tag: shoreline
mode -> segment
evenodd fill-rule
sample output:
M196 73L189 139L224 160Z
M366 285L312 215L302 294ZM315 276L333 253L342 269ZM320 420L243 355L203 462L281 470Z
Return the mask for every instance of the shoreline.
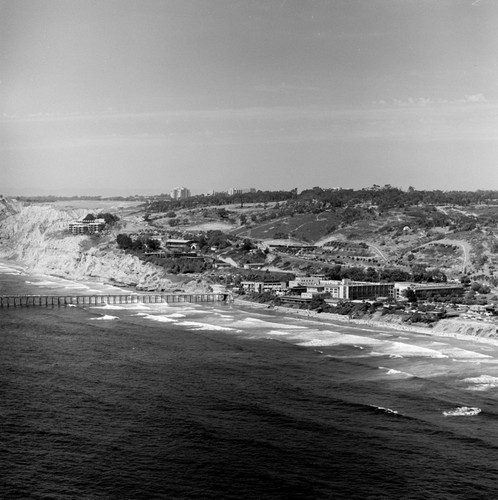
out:
M298 317L302 320L307 320L327 324L355 327L365 326L376 329L386 329L398 332L404 332L433 337L452 338L457 340L482 344L498 347L498 337L487 337L440 330L428 327L403 324L389 321L381 321L374 319L349 318L348 316L330 313L319 312L283 306L273 306L263 303L254 302L235 297L233 304L237 306L247 307L269 313L274 312ZM42 273L31 270L20 262L3 259L0 259L0 268L20 274L56 279L72 284L78 284L89 287L94 286L103 288L98 292L105 293L104 289L113 289L122 293L134 294L141 293L137 288L90 278L84 280L78 279L71 279L59 275ZM483 324L470 321L460 320L460 323L481 328Z
M350 318L346 316L332 313L319 313L312 311L282 306L270 306L266 304L248 301L236 297L234 304L248 307L268 312L282 312L288 315L294 315L298 317L302 320L308 320L326 324L356 327L365 326L377 329L387 329L399 332L413 333L419 335L431 337L452 338L456 340L483 344L498 347L498 337L493 338L462 334L454 332L438 331L428 327L417 326L402 324L386 321L381 321L370 319ZM465 322L469 324L472 322Z
M81 285L90 288L94 286L98 288L101 287L98 292L104 293L104 289L108 289L111 288L117 291L134 294L139 293L139 291L130 287L125 284L116 283L112 283L94 278L90 277L83 280L81 279L72 279L62 275L39 272L31 269L24 264L18 261L9 260L4 258L0 258L0 270L4 269L6 273L12 272L17 275L22 274L27 276L59 280L67 283L69 288L71 284Z

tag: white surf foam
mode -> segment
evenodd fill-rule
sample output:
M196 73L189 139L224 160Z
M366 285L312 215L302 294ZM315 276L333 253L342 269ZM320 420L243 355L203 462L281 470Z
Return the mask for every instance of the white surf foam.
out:
M392 376L400 377L405 378L409 378L413 377L413 375L409 373L394 369L380 366L379 369L382 370L386 371L386 374Z
M26 284L37 286L52 287L63 288L66 286L65 285L55 281L51 281L45 280L47 281L25 281Z
M291 333L291 332L283 330L269 330L271 331L267 332L267 335L286 336L290 335Z
M110 315L104 315L104 316L96 318L91 318L91 320L112 320L119 319L119 317Z
M362 346L378 346L383 344L383 342L374 338L336 332L324 330L325 331L316 331L315 338L298 343L302 346L332 346L344 344L348 345L352 345L359 349Z
M171 318L167 315L161 315L145 314L143 317L150 320L165 323L176 323L176 320Z
M262 320L255 318L246 318L246 319L235 321L233 324L234 327L241 328L276 328L281 329L287 327L283 323L278 323ZM308 328L304 326L294 325L289 325L289 328L300 330L305 330Z
M498 378L490 375L484 375L484 374L477 377L470 377L462 380L463 383L470 384L466 389L476 391L483 391L491 389L498 387Z
M398 413L398 411L385 407L373 405L368 405L376 409L386 413L388 414L392 414L397 415Z
M459 361L470 360L478 360L489 359L493 358L492 356L478 352L451 346L447 346L444 348L444 352L454 359Z
M399 342L386 342L381 350L385 354L389 355L393 357L419 357L442 358L448 358L448 356L444 354L440 351L416 345Z
M113 310L124 310L125 308L125 307L113 304L103 304L105 305L93 306L92 305L91 309Z
M462 406L463 407L458 407L452 410L442 412L444 416L473 416L478 414L482 411L480 408L476 407L472 407Z
M193 327L194 330L201 330L222 331L235 331L236 329L228 327L224 327L219 325L215 325L206 323L190 321L182 321L184 322L179 322L178 325L185 326Z

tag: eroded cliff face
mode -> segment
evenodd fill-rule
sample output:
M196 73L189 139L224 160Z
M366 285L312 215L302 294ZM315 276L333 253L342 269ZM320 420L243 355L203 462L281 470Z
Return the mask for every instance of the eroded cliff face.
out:
M458 319L442 319L433 328L434 333L466 335L467 336L481 338L498 338L496 325L493 323L488 323Z
M92 278L105 282L112 282L151 289L167 290L172 288L172 282L165 278L161 268L141 262L138 258L126 254L115 247L114 236L104 236L93 241L87 236L70 234L67 230L69 222L85 216L88 211L76 210L57 210L49 206L27 206L20 208L17 213L9 215L0 222L0 257L20 261L32 271L60 276L75 280Z

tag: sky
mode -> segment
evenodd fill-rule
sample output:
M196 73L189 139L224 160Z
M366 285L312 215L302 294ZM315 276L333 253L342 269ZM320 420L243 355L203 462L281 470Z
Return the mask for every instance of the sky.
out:
M267 190L320 187L359 188L387 184L402 188L454 190L498 189L498 3L494 0L0 0L0 195L99 195L106 196L167 193L176 186L186 186L194 194L250 187Z

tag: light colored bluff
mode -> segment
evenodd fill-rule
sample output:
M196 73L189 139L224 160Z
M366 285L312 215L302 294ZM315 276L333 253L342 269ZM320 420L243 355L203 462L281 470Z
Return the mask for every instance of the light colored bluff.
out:
M171 281L166 278L162 270L156 266L144 263L135 257L116 249L111 237L92 242L86 235L72 235L67 232L68 223L87 214L85 210L57 210L49 206L31 206L21 207L17 213L8 215L0 222L0 258L16 260L26 266L30 271L54 275L76 280L93 279L105 282L111 282L150 289L166 290L172 287Z

